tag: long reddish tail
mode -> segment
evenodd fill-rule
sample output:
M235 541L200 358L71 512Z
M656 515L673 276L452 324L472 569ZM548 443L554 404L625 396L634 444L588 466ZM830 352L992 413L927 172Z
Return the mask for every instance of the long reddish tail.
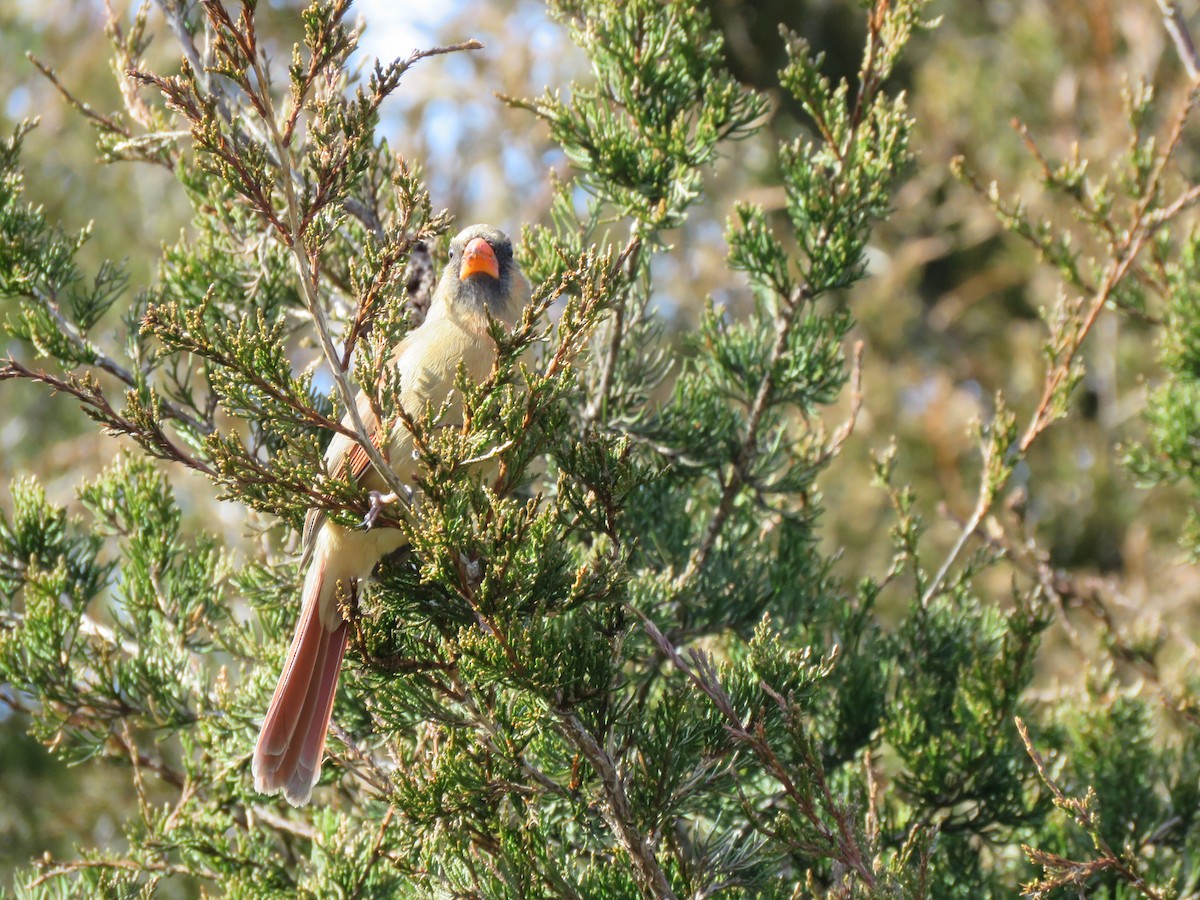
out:
M281 792L294 807L307 803L318 779L342 660L346 648L347 626L343 621L333 626L322 618L322 610L333 607L337 582L327 570L327 555L318 550L306 577L301 615L284 668L260 731L252 762L255 790L267 794Z

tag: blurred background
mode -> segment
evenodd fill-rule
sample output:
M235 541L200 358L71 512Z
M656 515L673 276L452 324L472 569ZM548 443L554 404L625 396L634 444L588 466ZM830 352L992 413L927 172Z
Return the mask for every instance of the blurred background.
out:
M916 38L894 82L916 114L915 164L871 247L869 276L841 298L859 322L852 339L864 341L864 404L852 439L823 479L823 542L841 554L840 572L848 581L885 572L891 557L887 497L871 483L871 457L896 437L899 481L912 483L935 540L949 543L974 504L979 464L971 423L988 416L997 390L1025 423L1041 392L1045 329L1037 314L1060 290L1056 275L1002 228L986 202L952 176L950 162L959 155L979 179L1038 203L1037 169L1009 120L1023 120L1048 156L1065 157L1075 143L1102 168L1129 144L1121 99L1125 84L1142 78L1156 81L1169 109L1184 87L1180 70L1152 0L980 0L930 5L943 24ZM568 163L533 116L506 106L497 96L533 97L589 79L589 65L541 3L508 1L416 3L370 0L354 6L365 27L359 57L363 66L429 46L478 37L485 50L427 59L410 72L387 107L381 132L393 151L422 166L436 207L451 209L460 224L488 220L513 233L547 216L552 174L569 175ZM1159 646L1166 665L1188 663L1200 582L1175 543L1187 503L1169 489L1140 490L1120 463L1120 446L1142 434L1141 405L1155 374L1154 331L1148 325L1113 316L1102 320L1087 347L1088 376L1074 399L1073 415L1041 439L1011 485L1025 492L1025 519L1055 565L1081 577L1103 579L1127 617ZM27 195L70 230L99 222L82 258L92 268L105 258L128 259L132 291L153 280L158 247L189 227L187 199L168 173L147 166L99 165L92 131L25 58L28 51L56 70L63 85L101 112L122 107L104 32L104 6L87 0L0 0L0 127L38 116L42 126L26 140ZM739 316L751 302L745 282L725 268L724 224L735 200L750 199L781 215L784 199L773 170L777 144L803 134L806 122L794 104L774 95L771 118L758 138L727 147L686 227L666 236L672 247L655 261L656 302L675 342L688 332L707 297ZM114 770L111 781L60 766L0 705L0 886L9 883L11 867L45 851L68 855L76 844L119 846L128 774ZM0 509L10 509L9 481L32 474L43 480L52 501L74 506L73 486L112 459L122 443L102 436L68 398L50 398L36 386L8 382L0 385ZM863 51L863 14L855 0L701 0L724 35L730 68L747 84L769 90L784 57L780 21L823 53L828 76L853 79ZM171 471L193 526L221 533L233 547L246 539L245 511L211 501L207 481ZM297 5L278 0L259 6L259 32L269 36L280 75L299 33ZM155 11L147 66L174 72L180 53ZM1055 648L1053 632L1045 659L1047 684L1072 668L1070 647ZM1185 136L1182 165L1196 163L1195 129ZM1006 595L1009 572L995 570L997 597ZM850 409L847 397L828 422L838 425Z

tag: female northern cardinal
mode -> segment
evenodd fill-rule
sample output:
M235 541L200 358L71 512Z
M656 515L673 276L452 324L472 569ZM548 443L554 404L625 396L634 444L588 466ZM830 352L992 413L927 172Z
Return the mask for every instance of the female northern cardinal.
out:
M293 806L306 804L319 775L348 630L337 605L337 584L347 593L354 582L366 578L383 555L401 547L406 540L398 529L352 530L333 523L321 509L311 509L304 524L302 565L307 564L300 617L282 674L263 723L252 760L255 789L266 794L282 793ZM474 225L460 232L450 243L450 259L435 291L425 321L402 341L391 359L400 375L401 403L410 414L419 415L431 404L437 410L450 396L460 362L477 382L488 376L496 357L497 347L487 328L492 318L513 326L529 299L530 285L513 259L511 240L502 232L488 225ZM388 490L358 442L340 434L332 440L325 457L328 471L356 478L369 490ZM415 472L411 432L401 423L391 432L383 453L403 483L413 484ZM364 394L357 398L358 412L375 437L380 426Z

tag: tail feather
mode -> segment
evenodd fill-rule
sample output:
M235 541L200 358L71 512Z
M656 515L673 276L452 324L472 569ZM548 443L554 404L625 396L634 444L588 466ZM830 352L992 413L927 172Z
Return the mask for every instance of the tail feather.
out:
M347 639L347 624L339 621L331 627L322 611L334 603L337 580L326 571L327 557L318 552L306 578L301 616L285 665L262 726L252 761L255 790L267 794L281 792L294 807L307 803L318 778L336 691L336 686Z
M277 771L282 781L282 792L292 805L302 805L308 801L313 787L318 780L328 730L333 708L339 672L346 645L347 626L343 624L332 632L327 632L304 701L303 712L291 741L279 760Z

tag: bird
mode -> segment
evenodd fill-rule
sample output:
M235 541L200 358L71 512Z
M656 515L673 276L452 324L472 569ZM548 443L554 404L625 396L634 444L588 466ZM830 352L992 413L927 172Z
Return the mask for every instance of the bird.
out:
M337 524L319 507L306 515L303 533L301 568L307 567L302 592L301 613L281 675L262 724L251 761L255 790L268 795L279 793L293 806L306 805L319 778L339 674L347 644L348 626L338 607L338 585L346 596L355 584L366 579L383 556L406 545L405 535L397 528L350 528ZM449 258L438 282L424 322L403 339L389 358L400 378L399 401L410 415L448 403L447 420L462 414L452 395L460 363L477 383L490 374L498 351L488 326L495 320L513 328L530 298L530 284L513 257L513 244L504 231L479 223L463 230L450 241ZM376 497L389 489L358 442L340 432L333 438L324 457L327 471L355 479ZM388 436L383 454L402 483L411 486L417 473L412 433L400 420ZM364 392L356 398L358 412L377 441L380 425Z

